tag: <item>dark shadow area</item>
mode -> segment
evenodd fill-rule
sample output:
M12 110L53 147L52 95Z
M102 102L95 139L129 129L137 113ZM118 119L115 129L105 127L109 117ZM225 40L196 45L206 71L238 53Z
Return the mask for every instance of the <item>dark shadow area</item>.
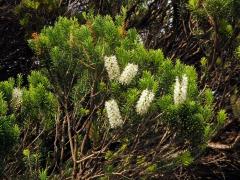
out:
M0 80L5 80L10 77L15 77L19 73L24 75L28 74L32 66L32 58L33 54L31 50L28 46L27 42L25 38L25 34L24 30L19 23L18 18L14 13L14 8L17 1L0 1Z

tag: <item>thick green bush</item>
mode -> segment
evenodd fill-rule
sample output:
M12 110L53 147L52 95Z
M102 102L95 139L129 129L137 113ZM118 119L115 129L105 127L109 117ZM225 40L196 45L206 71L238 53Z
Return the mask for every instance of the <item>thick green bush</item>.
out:
M7 142L15 144L19 131L15 124L18 124L23 135L23 143L18 150L23 151L24 157L20 157L25 164L29 173L25 173L26 177L36 178L43 168L46 176L49 169L58 169L62 172L60 176L55 170L50 175L60 178L69 177L71 171L74 178L112 177L122 175L129 177L159 177L177 167L190 165L203 150L208 140L223 123L226 118L225 111L220 111L215 119L213 108L213 96L210 89L198 90L196 70L192 67L182 64L179 59L174 63L163 55L161 50L145 49L140 38L135 29L125 30L124 16L117 16L114 22L110 16L88 16L84 14L87 24L80 25L77 19L68 19L61 16L54 26L45 27L40 34L35 34L34 38L28 41L38 57L41 68L40 71L33 71L28 78L28 86L22 87L21 75L16 81L12 79L0 83L1 96L0 100L1 126L1 138L8 139ZM6 147L6 143L1 142L2 152Z
M38 55L44 72L48 79L62 109L62 114L59 123L68 126L68 136L73 162L73 176L77 176L79 163L87 169L79 171L78 176L84 176L85 171L92 169L82 162L81 159L94 152L94 148L98 148L105 160L93 170L93 175L97 172L104 172L104 176L114 176L114 173L120 172L125 168L129 169L123 172L132 177L139 173L134 165L134 159L144 156L137 165L144 170L145 174L148 178L157 171L165 172L180 164L189 164L194 156L200 153L207 141L219 126L214 123L213 104L213 98L210 90L199 91L197 85L197 75L194 68L183 64L178 61L174 63L169 59L165 58L161 50L145 50L140 38L135 29L125 30L122 16L117 16L114 22L110 16L88 16L85 25L80 25L77 20L60 17L54 26L44 28L38 36L29 41L30 45ZM86 149L86 138L90 135L90 147ZM154 161L149 159L152 150L155 151ZM119 148L110 148L116 143L121 143ZM155 140L149 144L150 138ZM94 163L99 163L99 159Z
M9 110L7 101L5 100L4 93L0 91L0 160L1 158L0 167L0 175L2 175L2 169L4 166L4 158L12 152L12 148L17 144L19 136L19 132L20 133L18 125L16 124L16 120L14 114L9 114ZM9 83L5 83L1 82L0 85L2 87L1 85L5 84L5 85ZM9 88L5 88L6 91L4 92L8 94L7 89Z
M47 78L39 72L33 71L29 77L29 82L28 87L22 87L22 77L19 75L15 82L14 78L7 81L0 82L0 156L1 160L0 167L1 171L0 175L2 175L2 168L8 163L12 161L18 159L19 166L21 165L21 161L25 159L20 157L22 156L14 157L13 152L16 156L25 146L29 146L37 140L36 144L41 148L34 152L43 155L40 149L47 145L41 141L45 139L41 139L35 138L44 133L49 132L55 125L55 116L57 112L57 107L58 107L56 98L49 90L50 84ZM35 167L39 166L39 161L31 162ZM35 169L28 173L35 174ZM23 139L19 137L20 135L24 137ZM30 178L36 177L35 175Z

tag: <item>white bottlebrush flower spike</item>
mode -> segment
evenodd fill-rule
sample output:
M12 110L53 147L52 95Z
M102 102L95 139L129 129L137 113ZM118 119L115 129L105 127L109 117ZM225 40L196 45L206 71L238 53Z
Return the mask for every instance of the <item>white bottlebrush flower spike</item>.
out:
M147 89L145 89L141 94L141 95L137 103L136 108L136 112L140 115L146 114L147 113L149 108L151 104L154 99L154 93L151 91Z
M132 64L133 63L128 63L128 64L123 71L119 79L119 81L121 84L128 85L136 75L138 71L138 65Z
M180 85L179 78L177 75L175 84L174 89L174 102L175 104L179 104L181 100L180 96L181 97Z
M177 75L176 80L174 88L174 103L177 104L183 103L186 100L187 96L188 81L188 77L184 74L182 77L182 80L180 84L179 79Z
M182 78L181 87L181 99L183 103L185 101L187 97L187 93L188 81L188 77L186 75L185 73Z
M110 57L105 56L104 59L104 63L106 64L104 64L108 74L110 80L114 80L119 78L120 74L120 71L116 57L117 56L108 56Z
M12 108L17 109L21 106L22 102L22 90L19 88L14 88L12 94L11 106Z
M116 101L112 99L112 100L107 101L105 102L105 106L107 113L107 114L111 128L115 128L123 125L123 121L120 113L118 105Z

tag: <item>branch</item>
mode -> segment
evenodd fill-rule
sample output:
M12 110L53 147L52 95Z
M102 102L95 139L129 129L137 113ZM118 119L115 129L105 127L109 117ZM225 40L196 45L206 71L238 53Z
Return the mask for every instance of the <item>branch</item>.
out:
M233 143L229 145L218 143L213 143L209 142L207 147L214 149L225 150L230 150L235 148L240 140L240 133L235 139Z

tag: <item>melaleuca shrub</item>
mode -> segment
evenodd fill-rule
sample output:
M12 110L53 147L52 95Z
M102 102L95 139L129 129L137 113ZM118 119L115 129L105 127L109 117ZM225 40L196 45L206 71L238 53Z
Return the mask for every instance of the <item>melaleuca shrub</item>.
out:
M7 81L0 82L0 156L3 161L0 166L4 166L8 163L12 161L13 157L11 156L11 152L16 153L16 154L27 146L31 150L33 154L38 154L40 158L37 160L31 162L31 172L24 173L33 179L38 173L38 168L42 162L45 162L47 157L46 152L48 145L47 135L54 128L55 124L56 115L58 111L58 104L56 96L51 91L52 87L47 77L37 71L33 71L28 77L28 83L26 87L22 86L23 82L21 74L15 79L11 78ZM24 157L18 156L20 157L16 157L20 166L22 161L25 161ZM24 136L24 138L19 138L20 134ZM32 150L32 148L37 146L38 148ZM12 149L15 145L16 149ZM31 134L29 131L31 128ZM26 166L29 166L29 162Z
M132 169L135 161L130 158L126 162L123 158L127 155L140 158L139 166L146 170L146 174L151 173L155 170L165 170L173 168L174 162L183 162L185 158L200 153L203 146L216 129L214 125L213 101L211 90L199 91L197 85L197 75L194 68L183 64L178 60L174 64L170 59L165 58L161 50L148 50L144 48L135 29L125 30L122 16L117 16L114 22L110 16L89 16L86 20L86 24L80 25L76 18L70 19L60 17L54 26L45 27L39 35L28 42L38 56L43 67L42 71L45 73L64 112L63 116L71 119L67 127L74 130L80 136L84 136L85 131L81 131L80 124L85 125L84 120L90 122L96 136L92 139L92 147L98 147L103 143L100 137L107 136L109 141L121 142L121 148L117 150L109 148L105 155L106 164L101 169L106 173L110 173L105 169L113 169L117 171L124 167ZM146 166L149 159L140 157L151 153L151 149L156 150L154 163L150 167ZM72 148L83 141L79 140ZM79 158L78 154L75 154L75 159ZM123 160L116 164L119 158ZM151 138L156 140L150 143ZM176 158L183 157L182 161ZM133 170L134 174L139 172ZM169 140L165 141L166 136Z
M5 153L6 155L11 148L16 142L19 134L19 132L18 128L16 124L14 115L7 115L8 109L8 105L6 101L4 99L3 93L0 93L0 137L1 141L0 150L1 157L5 157L4 156Z
M22 97L22 104L20 114L23 118L23 121L27 124L39 125L42 129L48 129L46 130L53 128L55 124L55 116L57 112L57 106L58 106L56 97L51 92L50 90L51 86L47 78L39 72L35 71L33 71L29 76L28 78L29 86L28 88L23 88Z
M5 91L5 92L0 91L0 157L1 161L0 164L0 175L2 175L4 165L4 161L6 157L12 153L9 152L12 152L12 148L17 144L20 132L19 129L18 125L16 124L16 120L14 114L10 113L8 103L5 99L7 99L4 95L9 93L8 90L9 90L6 86ZM4 82L0 82L0 86L3 87L2 85L4 84L6 85L9 83L6 81Z

